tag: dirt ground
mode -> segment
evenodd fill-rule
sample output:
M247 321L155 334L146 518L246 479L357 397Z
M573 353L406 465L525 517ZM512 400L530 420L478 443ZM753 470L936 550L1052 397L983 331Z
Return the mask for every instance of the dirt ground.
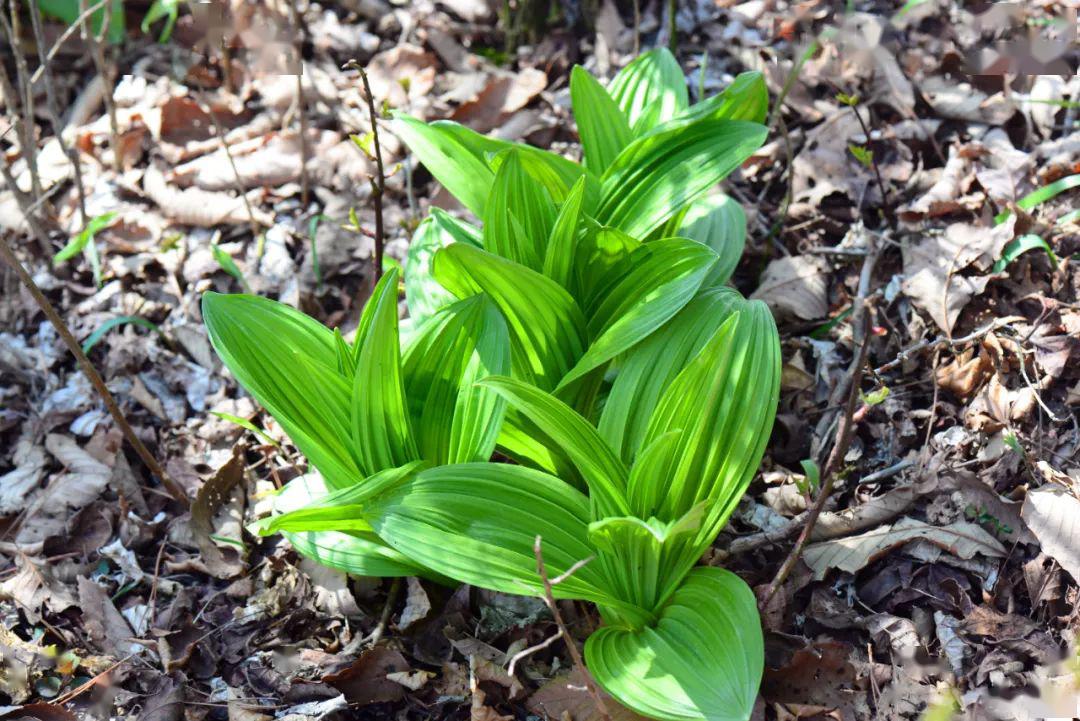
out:
M185 5L167 42L160 22L140 30L149 2L126 3L126 42L100 45L52 19L34 29L27 3L13 2L0 60L14 89L55 51L28 94L15 89L1 119L0 232L88 352L136 432L182 493L172 495L135 454L37 304L7 264L0 273L0 699L0 718L189 720L328 719L601 719L560 642L506 672L508 658L555 633L542 601L416 581L350 578L300 558L281 537L253 538L244 526L269 512L271 492L304 467L278 426L238 388L211 350L197 302L204 290L257 293L296 305L331 326L353 329L373 278L372 160L349 138L371 130L354 59L367 68L376 100L425 119L450 118L483 132L577 155L567 82L574 63L608 78L637 50L671 43L666 2L567 1L534 22L522 0L507 21L483 0L248 2ZM771 93L770 139L723 187L748 213L748 241L734 284L774 308L785 359L779 415L760 474L706 562L731 568L764 595L807 522L805 459L824 460L856 379L852 445L802 557L763 606L767 664L754 719L944 719L957 710L973 720L1078 716L1077 598L1080 573L1080 291L1078 189L1031 202L1029 192L1080 174L1077 14L1070 2L689 0L677 2L675 47L694 99L718 91L741 70L763 71ZM389 174L385 202L388 263L403 258L411 232L432 205L463 212L385 127L379 134ZM598 620L586 605L565 602L565 616L582 637ZM57 263L52 256L74 240L85 243ZM77 149L81 184L76 184L67 148ZM638 718L608 701L615 721Z

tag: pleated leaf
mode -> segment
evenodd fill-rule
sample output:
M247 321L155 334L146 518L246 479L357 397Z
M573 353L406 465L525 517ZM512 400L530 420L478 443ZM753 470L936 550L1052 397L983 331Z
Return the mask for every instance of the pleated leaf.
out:
M701 119L705 118L739 120L764 123L768 112L768 91L762 73L756 71L740 73L731 84L721 92L694 105L680 115L678 119Z
M356 371L352 388L352 439L365 477L385 469L400 466L420 458L409 416L402 379L397 310L398 273L396 269L385 274L376 286L362 314L355 342L358 351Z
M303 454L325 477L329 486L339 488L356 482L364 476L351 444L350 397L351 379L339 371L339 352L334 333L311 318L284 304L251 295L224 295L208 292L202 298L202 314L216 352L238 381L278 422Z
M593 517L598 518L610 515L624 515L630 512L625 497L628 469L606 444L591 424L567 405L553 396L528 384L511 378L491 377L482 384L495 391L530 421L540 433L573 462L588 485L590 498L594 506Z
M509 373L510 369L510 343L505 321L491 300L486 295L476 295L444 308L419 329L413 342L405 352L402 363L405 393L420 455L425 460L438 464L488 460L493 452L502 421L504 403L494 392L477 384L488 375Z
M746 235L746 215L741 205L726 195L718 193L701 198L690 205L673 234L692 239L709 246L719 257L707 280L710 285L726 283L734 271L743 253Z
M434 255L439 248L457 242L479 247L481 243L479 230L470 225L451 216L440 208L432 208L429 215L417 228L410 242L404 265L404 278L406 298L410 318L417 326L444 306L453 302L455 298L436 281L432 273L432 263Z
M600 686L626 706L646 716L667 721L745 721L750 717L763 671L763 639L754 594L742 580L724 569L704 567L692 570L670 600L655 625L635 631L613 626L602 627L587 640L585 647L586 664Z
M406 556L427 567L434 568L459 581L502 592L536 596L543 593L533 549L536 535L542 536L544 562L551 576L563 573L576 563L595 555L587 540L589 506L587 497L555 477L531 469L504 464L476 463L444 466L426 470L367 503L366 516L380 536ZM610 600L599 568L590 563L552 589L556 597L604 601Z
M511 149L502 158L488 199L483 228L483 245L486 250L539 272L543 269L546 243L555 223L557 211L547 190L526 171L519 150Z
M763 142L767 134L766 126L745 121L703 119L673 121L662 131L639 138L625 148L603 175L600 203L595 216L600 223L618 228L634 237L645 238L742 164Z
M774 420L778 398L781 360L778 335L772 316L762 302L748 302L721 327L698 354L664 391L653 413L643 443L647 446L651 441L673 431L681 431L672 445L658 477L645 478L629 487L628 492L634 515L647 518L654 515L663 520L677 519L700 502L708 502L701 534L709 543L719 531L745 491L760 461Z
M390 577L420 575L432 578L432 573L412 562L402 554L389 546L372 533L350 533L332 530L322 531L282 532L284 536L299 553L322 564L345 572L363 576ZM273 499L275 513L286 513L297 510L324 497L328 493L324 480L317 474L306 474L288 483L283 491Z
M745 303L737 291L727 288L716 288L703 291L661 329L637 346L621 360L619 373L611 389L598 425L601 435L627 464L634 460L641 448L652 414L665 390L689 362L697 355L729 316Z
M482 156L453 133L447 131L437 123L428 124L404 114L396 114L392 126L394 131L435 178L468 209L478 216L483 216L487 199L495 174Z
M513 375L544 389L552 389L583 353L586 342L585 320L579 308L567 292L554 281L521 265L484 251L461 244L454 244L437 252L434 265L436 279L459 298L485 292L496 304L506 319L510 336Z
M577 181L561 205L546 246L542 273L556 282L564 288L571 292L575 257L577 250L578 235L582 227L582 206L584 197L585 181L584 177Z
M581 142L586 168L601 175L633 138L627 118L608 92L590 73L580 66L576 66L571 70L570 91L573 111Z
M620 71L609 85L608 91L624 114L635 136L660 123L667 121L684 111L689 103L686 81L678 62L668 49L661 47L640 55Z
M668 321L694 297L717 259L714 252L701 244L687 239L671 238L643 244L607 272L595 295L597 302L587 310L589 334L593 339L587 351L559 385L566 386L637 344Z

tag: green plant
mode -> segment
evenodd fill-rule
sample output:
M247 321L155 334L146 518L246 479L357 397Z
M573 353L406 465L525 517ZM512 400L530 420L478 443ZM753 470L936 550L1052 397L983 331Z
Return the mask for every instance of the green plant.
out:
M718 288L711 300L720 320L711 333L693 324L672 324L658 332L658 346L643 345L630 354L628 362L652 368L612 391L609 401L636 411L600 429L550 394L517 379L491 376L480 384L497 392L541 433L544 444L567 459L574 470L573 481L525 467L488 463L461 464L421 469L407 467L388 471L358 487L337 492L313 507L275 518L267 528L300 531L323 528L327 519L359 518L404 555L458 580L503 592L536 595L542 592L532 556L533 539L543 538L545 561L553 575L565 573L580 560L596 558L555 588L555 596L596 602L605 625L586 642L586 662L599 683L626 706L659 719L746 719L751 711L761 671L762 643L753 593L737 576L721 569L693 567L728 519L757 466L774 417L780 376L779 342L770 314L761 303L744 301L733 291Z
M552 576L578 569L553 588L555 596L594 602L605 624L586 643L587 664L601 685L628 707L660 719L745 719L751 711L762 669L762 639L753 592L730 571L694 566L724 526L760 461L776 409L780 371L779 339L768 309L723 286L738 259L745 236L745 217L736 203L708 192L762 143L767 102L760 76L747 73L720 95L690 107L681 70L667 51L653 51L630 64L607 89L576 68L570 86L585 155L585 166L548 152L481 136L457 124L397 117L396 129L435 176L481 219L480 228L436 210L417 227L403 271L409 324L397 324L397 269L382 278L364 309L353 342L287 306L253 296L205 294L202 307L212 344L234 375L275 418L316 470L288 484L277 514L258 523L258 533L284 532L301 552L334 567L365 575L420 575L513 593L542 595L533 548L538 536ZM518 464L490 462L495 450Z

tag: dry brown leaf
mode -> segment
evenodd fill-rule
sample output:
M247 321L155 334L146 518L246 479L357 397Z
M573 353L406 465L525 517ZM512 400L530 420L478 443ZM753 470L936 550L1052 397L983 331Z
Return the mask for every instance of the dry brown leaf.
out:
M765 301L779 316L795 317L804 320L822 319L828 313L827 290L828 264L820 257L809 255L796 255L773 260L769 263L760 285L750 298Z
M13 469L0 477L0 514L16 513L23 509L30 493L38 487L44 472L46 458L44 449L31 443L28 439L20 439L12 457Z
M1057 561L1075 580L1080 579L1080 501L1064 487L1053 485L1048 485L1027 492L1021 514L1024 521L1038 540L1044 553Z
M584 677L580 670L575 669L555 677L545 683L529 697L525 704L527 709L541 718L560 719L568 715L575 721L600 721L602 717L585 685ZM645 721L645 718L615 702L610 696L601 691L601 695L613 721Z
M76 599L67 585L60 582L54 577L52 570L47 564L40 564L21 554L16 557L17 573L0 584L0 598L10 599L17 603L29 620L35 624L41 619L40 610L43 604L51 613L60 613L77 604Z
M209 191L224 191L238 188L274 187L299 180L303 147L298 131L285 131L273 133L230 147L228 151L234 157L231 164L224 148L176 167L170 178L180 187L194 186ZM341 141L341 134L326 130L312 129L307 133L308 161L308 173L314 173L322 162L326 152Z
M437 61L434 55L417 46L406 43L401 43L374 56L366 68L372 91L377 103L386 102L392 107L406 107L411 101L425 96L433 88Z
M228 505L236 487L243 483L245 465L242 447L237 445L232 456L199 490L191 507L190 527L200 550L201 560L211 574L217 578L232 578L243 570L243 561L236 546L228 544L223 548L214 542L210 535L219 533L220 529L215 528L214 519L219 510Z
M484 87L475 98L459 106L450 117L480 133L487 133L500 125L512 114L526 105L547 86L548 80L545 72L532 68L527 68L517 73L499 73L491 76Z
M362 611L358 606L352 593L349 589L346 574L318 563L305 557L300 559L299 570L308 577L315 594L315 604L317 608L332 617L353 617L363 615Z
M194 188L182 190L168 184L160 170L151 165L146 170L143 177L143 189L153 202L157 204L166 216L179 223L208 228L223 224L247 224L253 218L256 223L268 227L273 224L273 215L252 203L250 215L243 199L224 192L212 192Z
M80 575L78 582L79 608L82 614L83 624L90 637L105 653L118 657L123 657L138 651L142 647L130 641L135 636L130 626L111 601L108 594L96 583Z
M930 105L938 115L949 118L964 120L996 126L1002 125L1016 112L1016 105L1001 92L989 96L966 82L960 82L955 78L948 78L934 76L925 79L920 85L920 90Z
M946 526L936 526L906 516L890 526L856 536L811 544L804 550L803 559L813 571L816 580L822 580L829 570L835 568L852 573L856 572L894 548L921 538L963 559L970 559L976 554L998 558L1006 556L1003 545L980 526L964 521L958 521Z
M418 579L414 577L407 577L407 595L405 605L398 623L400 629L405 630L417 622L427 617L431 610L431 604L426 592Z
M406 672L410 671L409 664L400 652L383 646L377 646L366 651L350 666L341 671L323 676L322 681L341 691L350 704L360 706L399 700L405 695L403 686L387 678L388 674Z

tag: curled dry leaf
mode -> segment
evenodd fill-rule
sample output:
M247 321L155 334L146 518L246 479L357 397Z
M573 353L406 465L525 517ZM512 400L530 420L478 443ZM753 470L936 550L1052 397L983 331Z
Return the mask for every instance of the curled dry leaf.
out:
M432 607L426 592L417 578L413 577L407 577L407 595L405 605L398 623L400 629L404 630L426 617L430 612Z
M214 192L193 188L181 190L168 184L160 170L150 165L144 173L143 188L147 194L160 208L166 216L179 223L208 228L223 224L246 224L252 220L261 225L269 227L273 222L272 214L252 204L250 216L243 199L224 192Z
M892 549L917 539L922 539L934 544L963 559L969 559L978 554L994 558L1002 558L1007 554L1004 546L980 526L964 521L958 521L945 526L936 526L906 516L890 526L855 536L807 545L802 558L813 571L815 580L822 580L830 569L836 568L851 573L855 573Z
M826 291L828 264L817 256L799 255L786 257L771 261L758 288L750 298L764 300L777 315L807 320L824 318L828 311Z
M238 574L243 568L243 561L236 547L229 545L223 549L210 537L218 531L214 525L214 518L218 511L228 504L235 488L243 482L245 466L242 447L238 446L234 451L233 456L200 488L192 505L190 526L199 548L203 563L212 575L218 578L230 578Z
M500 125L512 114L526 105L547 86L548 81L547 76L542 70L527 68L517 73L499 73L492 75L476 97L458 107L450 117L480 133L487 133Z
M404 696L404 686L388 678L388 674L409 672L410 668L404 656L398 651L382 646L376 646L361 654L354 663L343 670L324 676L321 681L332 686L341 692L350 705L362 706L374 703L382 703L399 700Z

